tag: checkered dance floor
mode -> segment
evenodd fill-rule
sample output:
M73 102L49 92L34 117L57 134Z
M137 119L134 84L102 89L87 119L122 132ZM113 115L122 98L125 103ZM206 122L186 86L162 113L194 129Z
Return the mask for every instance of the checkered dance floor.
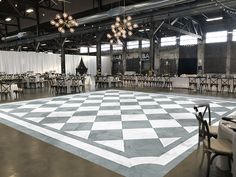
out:
M212 112L213 122L217 122L222 116L233 112L236 107L236 100L230 100L208 97L210 98L185 95L165 94L159 94L114 90L107 90L88 93L48 98L29 101L19 102L4 104L0 104L0 122L31 135L46 142L101 165L128 177L139 176L143 176L147 177L152 176L163 176L192 151L197 143L197 132L198 124L193 113L193 105L201 103L210 103Z

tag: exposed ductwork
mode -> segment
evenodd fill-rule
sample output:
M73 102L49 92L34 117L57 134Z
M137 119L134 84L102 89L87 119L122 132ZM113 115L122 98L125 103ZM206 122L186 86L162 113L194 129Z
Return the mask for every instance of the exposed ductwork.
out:
M125 6L125 7L123 6L111 9L109 11L86 17L85 17L78 19L79 24L83 24L95 22L108 19L109 18L116 16L121 15L125 13L130 15L135 13L153 10L156 9L168 7L192 2L197 0L163 0L159 1L155 0L151 0L153 1L150 1L133 5Z
M4 41L8 41L20 39L27 36L27 32L21 32L16 35L6 37L2 37L1 40Z

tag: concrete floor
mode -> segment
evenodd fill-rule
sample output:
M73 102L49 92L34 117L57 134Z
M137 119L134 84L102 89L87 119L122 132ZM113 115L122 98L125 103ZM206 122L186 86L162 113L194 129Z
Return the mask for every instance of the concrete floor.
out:
M0 125L0 165L0 176L3 177L70 177L90 177L97 176L106 177L111 176L116 177L120 176L100 166L64 151L20 132L4 125ZM166 177L204 177L206 169L205 168L205 163L202 168L199 168L201 154L201 150L195 151L165 176ZM47 97L50 96L47 89L39 89L35 90L25 90L24 100ZM210 176L215 177L229 177L232 175L228 172L223 172L217 169L213 163ZM236 97L234 94L230 94L204 93L204 94L208 95L231 98ZM160 89L135 89L136 91L159 92L164 92L168 90ZM188 90L174 90L173 93L188 93ZM18 100L5 100L0 102L1 103L5 102L20 101ZM192 92L189 94L201 94Z

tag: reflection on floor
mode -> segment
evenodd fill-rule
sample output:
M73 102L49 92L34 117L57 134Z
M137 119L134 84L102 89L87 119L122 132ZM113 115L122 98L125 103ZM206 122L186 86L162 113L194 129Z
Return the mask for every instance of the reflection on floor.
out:
M122 176L100 166L74 155L53 146L36 139L30 136L8 127L0 124L0 164L0 176L3 177L93 177L97 176L108 177L120 177Z
M59 97L5 104L0 105L0 110L1 122L20 130L81 157L85 158L126 176L159 176L163 176L188 155L195 147L197 140L197 123L193 114L193 105L200 103L210 103L212 110L213 121L216 122L222 116L228 114L235 109L236 101L230 100L183 95L171 94L159 94L139 92L111 90L101 91L75 95L68 95Z

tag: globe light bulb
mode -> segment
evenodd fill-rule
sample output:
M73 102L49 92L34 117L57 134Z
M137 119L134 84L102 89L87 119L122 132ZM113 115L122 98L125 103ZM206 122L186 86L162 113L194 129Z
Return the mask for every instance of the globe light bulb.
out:
M131 22L127 22L126 24L128 27L132 25Z
M60 23L58 24L63 24L65 22L61 19L60 18L58 22Z
M73 18L74 17L70 16L69 15L68 20L72 20Z
M57 14L56 17L56 19L60 19L61 18L60 14Z
M116 17L116 21L119 22L120 22L121 18L120 20L120 17Z
M129 36L132 36L133 33L130 31L128 33Z
M127 36L124 34L121 36L125 39Z
M64 12L63 15L64 18L67 18L68 16L68 14Z
M114 29L115 27L115 25L111 25L111 28Z
M120 25L119 21L118 23L117 21L115 24L116 27L119 27Z
M115 43L114 42L111 38L110 43L111 44Z
M70 28L70 32L73 33L75 32L75 29L74 28Z
M131 15L130 17L129 15L127 18L128 21L131 21L132 19Z
M138 28L138 24L134 24L133 27L134 28Z
M113 37L109 34L107 34L107 38L111 39Z
M134 29L132 28L134 27L130 26L127 28L131 31Z
M126 18L125 20L124 18L123 23L126 24L127 22Z
M51 25L55 25L56 22L53 20L50 21Z
M58 27L61 25L59 23L55 23L55 26Z

